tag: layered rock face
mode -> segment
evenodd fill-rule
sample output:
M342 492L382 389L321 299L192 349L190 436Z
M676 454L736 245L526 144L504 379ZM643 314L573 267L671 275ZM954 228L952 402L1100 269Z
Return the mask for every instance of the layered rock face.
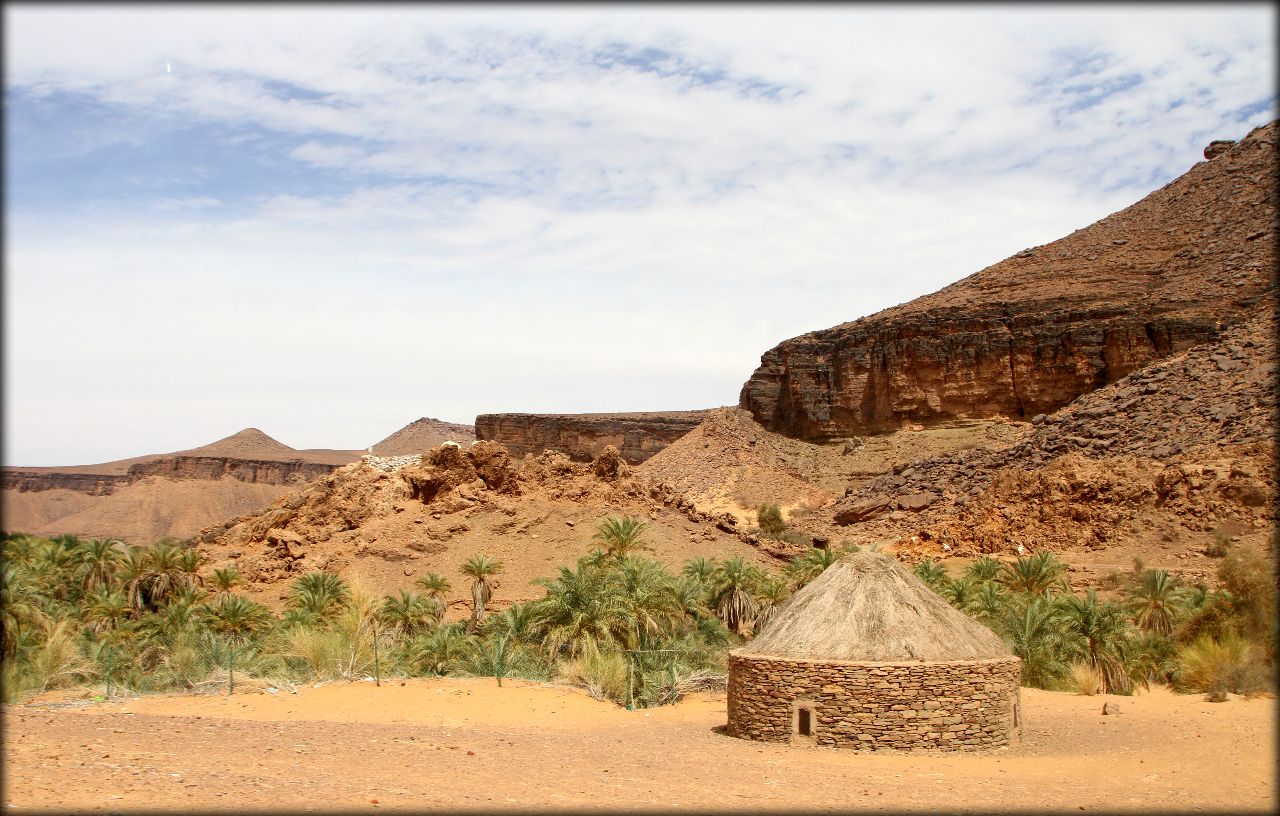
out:
M739 404L770 430L815 441L897 429L906 424L998 416L1030 418L1053 411L1083 394L1118 380L1152 362L1218 336L1241 312L1275 290L1276 126L1273 122L1232 145L1215 143L1212 158L1128 208L1053 243L1023 251L931 295L846 324L787 340L768 352L742 390Z
M228 457L172 456L130 465L126 474L99 474L30 470L7 469L2 473L3 489L19 492L35 492L64 489L96 496L106 496L148 477L157 476L172 479L218 480L226 476L252 484L288 485L316 478L332 472L340 465L294 461L249 460Z
M630 464L639 464L696 427L707 415L709 411L681 411L677 412L646 412L603 414L482 414L475 419L476 438L500 442L516 459L528 454L539 455L545 450L560 451L576 461L592 461L610 445L618 449L623 459Z

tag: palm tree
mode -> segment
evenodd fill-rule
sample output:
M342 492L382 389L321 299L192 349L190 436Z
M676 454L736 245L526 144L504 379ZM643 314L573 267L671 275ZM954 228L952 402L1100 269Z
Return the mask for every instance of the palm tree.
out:
M104 588L97 591L90 599L90 603L85 614L85 619L92 631L97 632L107 631L116 629L129 616L131 609L127 598L123 593L110 591Z
M165 605L171 595L182 587L191 585L194 580L191 574L185 569L183 552L177 547L161 541L144 551L142 555L142 572L134 577L128 591L131 602L136 609L155 610ZM127 556L126 569L130 566Z
M1039 595L1030 597L1027 602L1007 610L1002 620L1000 628L1015 655L1022 659L1022 684L1046 689L1065 673L1067 667L1060 654L1065 638L1061 609L1044 597Z
M518 661L520 656L520 648L518 643L505 634L497 634L487 640L472 639L468 644L470 662L471 666L488 675L494 676L500 688L502 685L502 679L509 674L514 663Z
M791 594L791 587L787 581L778 576L772 575L766 575L759 583L756 594L757 608L753 624L753 632L757 634L773 617L777 609ZM815 550L815 552L827 552L824 550Z
M1 652L7 660L16 654L19 640L29 624L38 623L43 616L34 590L12 563L6 560L0 573L0 636L4 637Z
M963 577L947 582L940 594L954 607L969 614L973 614L976 610L979 600L978 596L980 591L979 584L967 574Z
M643 541L642 537L647 525L641 522L638 518L631 516L615 517L610 515L601 522L593 539L603 544L608 555L620 559L635 550L648 549L648 545Z
M696 621L710 614L707 604L707 587L705 583L686 574L682 576L671 585L671 591L679 608L683 611L685 617Z
M240 575L235 568L220 568L214 570L211 578L211 582L218 595L230 594L236 584L240 583Z
M183 571L187 573L189 582L194 584L203 585L205 580L199 574L198 570L203 560L203 557L199 550L194 547L188 547L180 551L179 565Z
M970 578L978 582L993 581L999 576L1003 568L1000 562L987 556L983 555L970 564L964 577Z
M994 628L999 620L1004 616L1011 600L1009 595L1000 584L990 580L979 584L972 600L970 608L970 613L987 625Z
M237 595L221 595L215 603L205 605L201 609L210 630L224 639L230 646L241 647L257 636L269 630L274 624L274 618L265 606Z
M292 619L299 621L316 620L329 620L336 616L351 598L350 588L339 575L326 571L312 571L293 581L285 607L297 613Z
M628 556L620 561L614 574L620 614L614 618L615 638L627 648L645 650L655 636L671 629L683 617L684 611L672 588L669 575L656 561Z
M1103 690L1108 693L1126 694L1132 690L1132 684L1125 668L1128 627L1121 605L1111 601L1099 603L1095 590L1090 589L1084 598L1068 595L1063 606L1063 619L1068 635L1077 639L1076 648L1103 677Z
M83 557L83 543L73 535L64 535L49 540L44 546L38 549L31 565L31 570L41 584L41 588L49 597L58 601L67 601L72 599L71 586L65 577L79 566Z
M446 607L445 594L451 590L451 582L444 576L435 572L428 572L427 574L418 578L414 583L425 590L434 607L435 622L439 623L443 618Z
M737 633L740 627L750 621L756 613L757 605L752 595L752 591L759 582L762 576L756 567L746 564L740 555L720 563L713 576L711 606L730 631Z
M514 604L499 614L489 617L485 622L483 632L486 637L500 635L508 638L515 644L525 644L533 642L537 639L538 626L540 622L536 602Z
M405 649L405 663L417 673L442 675L447 673L458 661L471 639L461 631L458 625L447 625L439 628L427 635L414 638Z
M684 563L682 571L683 575L694 579L704 585L708 584L717 566L715 559L709 559L703 556L698 556Z
M562 566L556 579L539 578L534 582L547 589L544 597L533 602L543 637L543 645L549 656L556 657L564 650L571 657L576 657L590 644L600 645L614 642L613 619L620 614L621 604L608 579L608 572L581 559L574 570Z
M1045 595L1054 589L1065 589L1064 577L1067 567L1053 553L1046 551L1039 551L1029 556L1019 557L1013 565L1005 566L996 580L1004 584L1014 591L1034 595Z
M84 595L89 595L101 588L109 586L114 578L116 567L120 560L120 553L117 547L118 542L110 539L93 539L84 549L80 570L81 590Z
M927 559L916 565L913 573L938 594L944 594L946 587L950 582L945 568L932 559Z
M1129 607L1134 616L1135 623L1143 630L1165 637L1170 637L1174 630L1176 618L1187 605L1188 593L1179 585L1179 581L1165 570L1149 569L1141 573L1137 582L1126 591Z
M791 580L795 589L801 588L819 575L838 560L839 556L833 551L826 548L813 548L804 554L796 557L787 565L784 571Z
M146 603L144 589L144 581L147 570L147 559L146 552L142 547L130 546L125 551L119 570L119 578L121 582L133 614L138 615L146 612Z
M401 590L398 596L389 595L384 598L379 613L379 620L392 631L402 636L411 635L429 629L435 618L435 606L434 601L415 592Z
M476 555L466 561L461 568L462 573L473 578L472 590L473 612L468 627L468 633L473 633L483 618L485 607L492 596L493 587L488 580L488 576L495 575L502 570L502 562L490 559L483 555Z

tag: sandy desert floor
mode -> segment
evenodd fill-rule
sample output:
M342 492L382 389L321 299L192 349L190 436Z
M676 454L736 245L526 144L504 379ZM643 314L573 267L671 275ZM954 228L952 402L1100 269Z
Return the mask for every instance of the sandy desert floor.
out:
M524 681L444 678L390 681L379 688L364 682L326 684L289 693L248 693L225 696L156 696L87 705L66 694L4 707L4 806L13 811L263 810L297 812L334 810L849 811L1169 811L1274 812L1277 803L1275 699L1233 699L1216 704L1158 689L1131 697L1087 697L1023 689L1024 733L1020 745L980 755L863 754L742 741L719 733L726 720L724 694L702 694L661 709L626 711L572 689ZM1118 702L1120 715L1100 715L1106 701Z

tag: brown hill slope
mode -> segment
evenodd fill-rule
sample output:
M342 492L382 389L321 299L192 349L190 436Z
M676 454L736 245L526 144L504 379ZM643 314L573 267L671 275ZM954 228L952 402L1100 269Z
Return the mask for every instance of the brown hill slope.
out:
M465 444L475 441L476 437L474 426L448 422L423 416L370 447L370 451L374 456L387 457L403 456L422 453L447 441L453 441Z
M757 424L748 412L733 407L713 410L699 426L636 468L637 475L665 485L699 510L712 514L730 513L743 525L756 525L756 507L765 502L780 504L785 516L795 518L832 504L850 486L890 472L896 464L918 458L978 446L1003 446L1020 432L1009 422L971 421L924 429L917 433L885 434L836 445L808 443L774 433Z
M1025 250L935 293L855 321L788 340L767 352L742 390L739 403L768 428L793 436L818 440L961 417L1031 417L1058 409L1079 395L1122 378L1153 361L1213 338L1243 310L1274 290L1276 257L1276 123L1272 122L1128 208L1050 244Z
M278 608L289 581L310 570L327 569L360 576L380 593L413 587L413 580L431 570L452 580L451 615L462 615L468 601L470 581L458 569L472 555L485 554L505 563L495 601L497 608L542 595L533 580L554 575L561 565L572 564L595 546L591 539L597 525L606 515L640 515L649 525L650 555L675 569L697 554L720 558L737 554L756 564L777 563L763 551L747 543L731 528L682 504L668 492L633 476L614 450L589 463L576 463L556 451L514 462L500 444L482 441L466 448L443 445L425 454L423 462L385 471L360 461L278 498L270 507L204 530L198 539L211 568L234 566L246 577L248 594Z

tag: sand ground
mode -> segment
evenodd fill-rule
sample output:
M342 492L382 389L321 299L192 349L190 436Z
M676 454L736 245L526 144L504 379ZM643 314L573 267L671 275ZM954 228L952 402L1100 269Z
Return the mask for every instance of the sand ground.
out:
M864 754L745 741L724 736L725 695L698 694L668 708L629 711L590 698L578 690L525 681L443 678L305 686L296 693L144 697L95 705L52 696L4 708L4 804L7 809L112 812L147 810L443 810L996 811L1165 811L1275 812L1276 794L1275 699L1238 699L1216 704L1158 689L1131 697L1088 697L1023 689L1024 735L1017 746L976 755ZM1119 702L1120 715L1100 715L1105 701Z

